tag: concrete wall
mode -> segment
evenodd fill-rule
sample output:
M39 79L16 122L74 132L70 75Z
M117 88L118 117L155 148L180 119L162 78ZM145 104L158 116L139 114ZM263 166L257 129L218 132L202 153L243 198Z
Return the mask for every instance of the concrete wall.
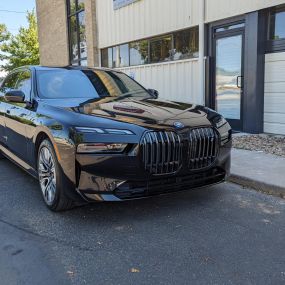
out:
M66 0L36 0L37 14L39 29L40 57L41 65L45 65L50 66L57 65L64 66L69 64L68 36L67 22L66 5Z
M88 66L99 66L99 60L100 56L99 55L100 51L98 48L98 33L96 11L97 7L96 6L96 0L85 0L85 6L86 28L86 35L87 49L87 53L88 59L87 57Z
M274 133L285 134L285 52L281 53L268 54L266 55L265 72L265 104L264 127L264 131L270 133Z
M190 103L195 103L199 104L203 103L203 99L199 95L199 85L196 83L199 82L199 72L198 59L189 59L191 60L169 62L160 64L142 65L142 66L122 68L120 70L133 77L145 87L159 90L161 99Z

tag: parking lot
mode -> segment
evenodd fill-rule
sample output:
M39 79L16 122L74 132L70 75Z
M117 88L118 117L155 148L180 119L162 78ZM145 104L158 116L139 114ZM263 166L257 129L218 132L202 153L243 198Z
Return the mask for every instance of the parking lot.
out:
M265 195L231 184L225 184L203 189L137 201L112 204L94 204L58 214L50 212L43 204L37 182L7 160L0 160L0 269L1 285L26 284L209 284L285 284L285 200Z

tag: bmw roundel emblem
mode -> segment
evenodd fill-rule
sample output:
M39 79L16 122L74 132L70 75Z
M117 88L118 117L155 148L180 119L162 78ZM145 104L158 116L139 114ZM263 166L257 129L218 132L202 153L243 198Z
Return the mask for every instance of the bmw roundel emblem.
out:
M184 124L180 122L174 122L174 127L175 127L179 129L183 128L184 126Z

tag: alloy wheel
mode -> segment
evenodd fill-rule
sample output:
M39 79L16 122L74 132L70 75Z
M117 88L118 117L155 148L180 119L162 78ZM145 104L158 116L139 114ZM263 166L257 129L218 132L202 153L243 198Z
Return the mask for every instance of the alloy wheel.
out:
M51 205L54 201L56 193L56 175L55 162L51 152L47 147L42 147L39 154L38 163L38 169L39 179L40 185L45 202L49 205Z

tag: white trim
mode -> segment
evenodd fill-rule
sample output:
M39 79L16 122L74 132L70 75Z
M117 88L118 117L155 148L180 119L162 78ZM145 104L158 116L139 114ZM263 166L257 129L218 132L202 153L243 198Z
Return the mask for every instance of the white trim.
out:
M163 62L156 63L146 64L131 66L124 67L114 68L114 70L124 70L134 68L154 67L157 66L168 65L180 63L191 62L197 61L200 59L196 58L192 58L190 59L182 60L178 60Z

